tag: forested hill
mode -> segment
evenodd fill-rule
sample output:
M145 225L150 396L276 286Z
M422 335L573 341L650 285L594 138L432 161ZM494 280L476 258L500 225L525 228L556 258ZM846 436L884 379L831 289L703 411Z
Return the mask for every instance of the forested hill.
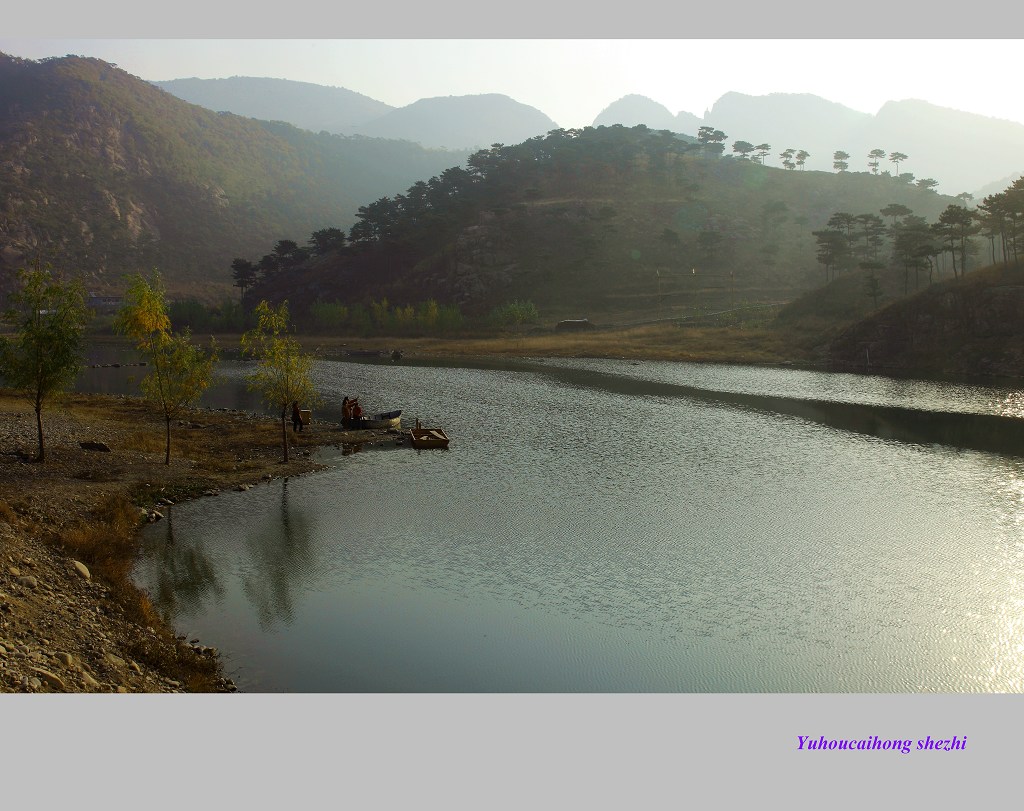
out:
M615 126L553 131L517 145L493 147L473 154L465 165L413 185L403 194L379 199L360 208L356 225L348 232L294 233L287 242L267 243L263 255L240 256L234 270L252 298L287 299L300 312L316 301L363 304L386 297L395 305L412 305L431 298L472 313L518 299L529 299L549 318L584 317L617 323L668 316L734 303L784 300L825 281L814 231L825 228L835 212L847 212L883 227L881 210L894 206L932 221L955 200L909 181L881 174L847 172L829 173L767 167L752 158L728 157L712 132L703 132L699 141L644 127Z
M350 227L359 205L383 195L395 194L413 182L464 162L468 153L425 149L413 143L310 133L282 123L270 123L207 110L187 103L101 60L73 56L35 61L0 55L0 286L8 285L13 270L38 257L85 278L89 288L99 293L123 288L123 273L160 268L171 290L209 298L230 291L230 259L261 250L269 241L330 226Z

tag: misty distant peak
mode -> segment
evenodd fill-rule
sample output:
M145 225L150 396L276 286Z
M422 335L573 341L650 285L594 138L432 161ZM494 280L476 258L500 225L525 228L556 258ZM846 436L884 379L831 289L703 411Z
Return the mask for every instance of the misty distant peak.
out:
M798 114L829 115L840 115L850 119L868 119L870 114L854 110L846 106L809 93L786 93L778 92L755 96L734 91L730 91L722 95L715 103L705 117L729 113L732 109L740 107L745 109L760 108L781 111L791 111Z
M906 99L902 100L891 100L884 103L877 114L878 118L895 114L908 115L928 115L939 116L947 120L959 118L965 121L970 121L977 125L981 122L1003 124L1016 128L1024 126L1008 119L991 116L986 116L957 109L936 105L923 99Z
M616 124L631 127L642 124L656 130L666 129L673 130L676 125L675 116L663 105L645 96L637 94L629 94L617 100L604 109L594 120L594 126L611 126Z
M452 95L421 98L402 108L397 108L398 111L427 106L446 106L454 108L476 108L490 106L498 108L505 107L515 107L530 110L535 109L504 94L494 93L484 93L480 94Z
M276 78L234 76L229 78L213 79L186 78L151 83L183 100L209 109L264 120L283 120L303 129L339 133L382 115L395 108L362 94L344 88Z
M394 110L351 130L353 134L414 141L424 146L455 149L487 147L494 143L519 143L557 128L557 123L535 108L517 101L504 94L489 93L454 96L445 96L420 99L408 105Z
M642 124L654 130L668 130L672 132L694 134L700 124L700 119L686 111L673 115L667 107L645 96L637 94L628 94L605 108L594 120L594 126L611 126L617 124L632 127Z

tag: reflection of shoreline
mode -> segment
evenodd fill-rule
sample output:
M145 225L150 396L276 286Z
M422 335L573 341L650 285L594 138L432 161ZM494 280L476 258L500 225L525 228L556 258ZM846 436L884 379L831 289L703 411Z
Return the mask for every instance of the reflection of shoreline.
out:
M632 396L671 397L690 399L709 404L791 416L843 430L911 444L937 444L1014 456L1024 456L1024 420L1018 417L964 412L944 412L893 406L795 398L704 389L686 385L646 380L598 371L566 367L543 366L537 369L537 374L546 375L562 383Z

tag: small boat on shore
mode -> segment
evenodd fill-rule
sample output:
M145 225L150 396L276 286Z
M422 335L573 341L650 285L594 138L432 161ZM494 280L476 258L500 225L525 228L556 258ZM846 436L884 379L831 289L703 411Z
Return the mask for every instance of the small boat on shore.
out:
M449 444L449 439L445 432L439 428L427 428L418 427L409 429L410 442L415 449L447 448Z
M394 410L373 415L369 417L362 417L354 428L361 429L399 429L401 426L401 410Z

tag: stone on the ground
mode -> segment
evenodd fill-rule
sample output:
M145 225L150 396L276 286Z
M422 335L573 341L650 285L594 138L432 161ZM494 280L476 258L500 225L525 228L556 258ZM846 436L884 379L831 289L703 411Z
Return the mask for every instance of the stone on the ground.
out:
M76 560L72 560L72 564L78 574L86 580L91 580L91 574L88 568L82 563Z
M44 681L57 690L66 691L66 686L61 678L49 671L38 667L34 667L30 669L36 676Z

